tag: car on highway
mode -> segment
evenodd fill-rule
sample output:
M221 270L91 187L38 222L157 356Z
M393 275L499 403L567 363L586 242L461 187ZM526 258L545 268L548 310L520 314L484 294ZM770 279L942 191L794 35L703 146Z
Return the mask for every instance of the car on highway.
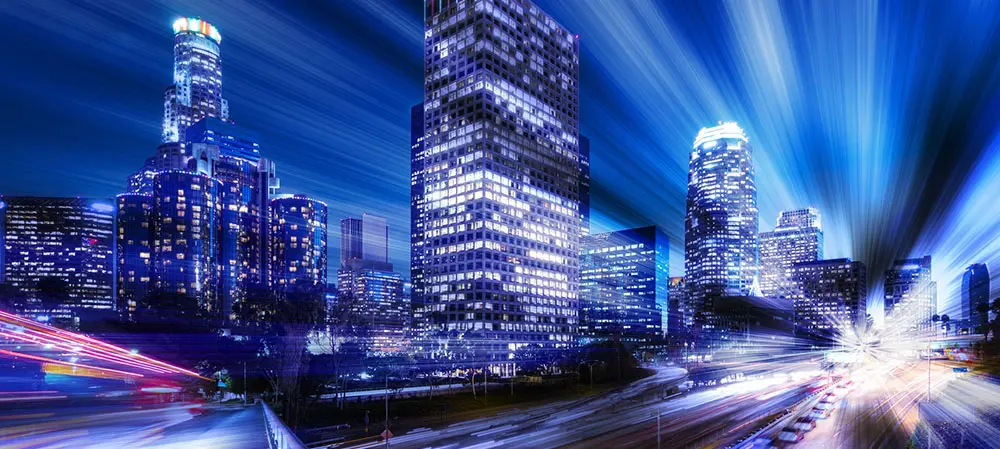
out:
M826 410L830 410L833 408L833 404L829 402L821 402L817 404L816 404L814 408L815 409Z
M815 419L805 416L799 418L790 426L801 430L805 432L808 432L812 430L816 427L816 423Z
M792 427L785 427L777 434L777 439L783 442L796 443L804 438L804 432L796 428Z
M827 419L830 415L830 409L813 408L808 414L809 417L815 419Z

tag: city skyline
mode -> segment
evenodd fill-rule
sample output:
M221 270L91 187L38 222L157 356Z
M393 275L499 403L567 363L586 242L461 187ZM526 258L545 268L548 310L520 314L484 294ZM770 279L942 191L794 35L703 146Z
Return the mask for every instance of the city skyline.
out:
M932 254L942 307L957 309L962 270L970 263L996 261L996 244L972 246L969 241L992 228L972 214L960 214L985 200L981 194L996 185L983 179L997 163L989 132L976 128L975 112L994 113L970 93L960 99L968 111L959 116L956 108L930 109L898 99L886 100L892 112L873 116L871 103L863 103L874 123L897 123L922 111L962 119L948 130L919 129L918 156L928 164L898 164L907 140L866 127L844 126L836 117L855 103L828 95L835 78L812 75L821 89L812 97L799 91L810 57L797 54L788 37L765 38L760 30L736 22L725 32L696 39L682 18L759 13L769 17L781 11L750 5L729 5L712 11L677 3L664 6L589 4L576 11L557 1L541 1L538 5L582 37L581 133L592 136L594 233L654 223L663 227L673 241L671 276L682 275L682 206L686 150L692 132L721 120L739 120L755 143L762 217L775 216L779 210L816 204L826 219L826 258L847 257L864 262L877 278L894 259ZM404 273L408 264L407 211L407 112L419 98L420 5L371 1L353 9L335 5L325 14L359 22L333 34L335 44L317 44L327 58L364 54L351 67L363 72L393 66L378 78L400 88L385 94L347 80L344 73L324 73L321 85L337 87L329 98L352 100L336 102L345 109L325 109L297 100L303 91L316 93L301 83L310 66L296 65L286 73L268 67L259 56L286 57L275 45L251 34L261 27L311 46L317 43L292 24L311 11L290 11L267 23L268 12L248 5L246 17L236 17L214 5L173 5L149 9L120 4L121 14L107 15L110 6L95 4L68 10L62 18L84 23L71 34L30 7L2 16L13 23L5 30L31 37L31 50L62 48L59 53L71 73L82 73L73 83L93 87L67 91L68 75L47 73L24 92L42 92L46 101L26 102L24 95L5 88L2 95L21 107L21 116L10 116L8 122L33 130L57 118L67 129L44 138L19 136L11 143L16 151L0 189L6 195L111 197L123 190L123 179L156 149L162 118L162 91L170 72L170 27L176 18L198 15L218 26L223 37L226 92L235 122L261 133L264 150L277 161L286 192L303 192L329 203L332 216L356 215L368 211L390 219L390 260ZM643 119L608 130L597 126L623 101L635 101L638 117L648 116L652 99L638 101L635 92L647 83L615 67L635 67L635 61L613 51L623 43L607 24L593 20L615 7L623 29L649 30L635 21L643 12L660 19L675 35L676 47L659 50L640 45L644 52L676 52L701 63L689 71L660 64L639 71L660 70L695 88L665 127ZM892 12L869 20L877 25L865 42L872 45L879 33L919 33L919 24L934 29L974 16L972 24L984 26L995 11L957 11ZM990 45L989 36L980 31L955 58L954 69L989 87L993 81L982 78L990 66L971 57ZM353 135L337 135L310 115L280 116L295 107L334 118L340 126L360 120L383 125L385 136L375 136L369 123ZM831 103L806 109L830 120L821 125L788 119L786 98L798 96ZM759 38L781 54L748 61L721 50L727 42L749 42ZM373 55L344 41L348 31L364 36L386 38L392 49ZM128 46L87 47L81 55L67 55L63 44L72 48L111 31ZM58 91L76 108L97 114L68 121L52 114L65 105L53 99ZM825 167L844 148L862 148L878 143L886 148L868 153L851 153L843 167ZM612 154L629 154L648 167L626 177ZM900 76L901 68L921 61L899 56L900 67L862 68L891 80ZM946 158L939 143L946 134L959 137L962 157ZM116 70L123 83L113 91L98 86L101 70ZM741 67L762 77L754 86L733 84L732 72ZM29 153L63 154L66 165L38 163ZM946 85L945 80L931 79L907 87L925 88L932 97ZM28 151L32 146L86 149L87 157L62 152ZM320 173L345 164L360 167L336 180ZM880 310L879 282L870 282L870 308ZM264 80L288 79L267 92L253 75L260 70ZM792 34L801 32L779 17L766 24ZM837 192L838 179L853 180L847 202ZM624 99L611 99L593 85L609 84ZM965 182L943 182L950 171L967 172ZM36 186L25 179L55 175L60 180ZM950 210L932 213L934 204L952 199L955 204ZM797 148L814 148L800 164L792 159ZM776 74L763 71L768 57L781 64ZM46 62L28 61L25 71L49 69ZM93 128L96 116L107 123L81 137L80 127ZM329 235L331 251L337 251L339 236L334 226ZM903 19L915 19L918 25L893 32ZM652 194L639 183L669 186ZM773 103L762 100L763 92L781 93ZM741 101L719 106L727 92ZM849 14L850 8L829 7L829 14ZM882 169L883 173L860 169L864 161ZM321 149L309 160L299 148ZM852 78L854 91L872 86ZM365 100L376 98L381 106L371 110ZM834 38L853 30L833 28ZM950 230L959 226L974 230L963 234ZM783 73L793 77L787 83L775 78ZM635 130L640 137L616 139ZM672 84L655 98L677 90ZM916 189L931 179L931 190ZM625 144L638 144L636 150L624 151ZM71 173L71 165L89 169ZM136 25L123 28L116 20ZM369 151L351 154L356 147Z

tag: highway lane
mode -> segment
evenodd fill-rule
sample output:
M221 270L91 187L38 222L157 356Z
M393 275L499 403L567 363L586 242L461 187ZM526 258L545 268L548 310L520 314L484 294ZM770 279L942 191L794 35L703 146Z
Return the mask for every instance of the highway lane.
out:
M814 382L816 378L791 379L784 374L770 373L759 379L699 391L664 401L660 396L664 385L676 383L684 377L685 371L675 368L661 368L655 376L639 381L622 390L578 401L556 403L453 424L447 427L434 429L420 429L392 438L391 445L395 448L468 448L506 447L515 448L561 447L656 447L656 415L661 412L661 431L668 447L679 447L737 440L755 429L761 420L794 404L810 394L806 386ZM815 369L814 364L803 362L784 365L786 371ZM383 443L370 441L352 447L375 447Z

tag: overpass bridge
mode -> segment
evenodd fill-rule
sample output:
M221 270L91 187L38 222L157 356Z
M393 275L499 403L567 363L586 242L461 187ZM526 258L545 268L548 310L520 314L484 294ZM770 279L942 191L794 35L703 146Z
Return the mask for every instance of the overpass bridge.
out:
M297 438L265 404L226 406L183 397L180 393L184 384L214 381L195 372L86 335L57 328L0 310L0 447L23 448L59 447L107 448L140 447L178 448L201 447L226 448L305 448Z

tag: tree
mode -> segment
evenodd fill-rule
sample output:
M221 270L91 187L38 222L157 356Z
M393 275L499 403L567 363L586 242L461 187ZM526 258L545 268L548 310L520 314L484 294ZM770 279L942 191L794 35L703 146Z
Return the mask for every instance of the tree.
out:
M265 376L278 397L285 422L291 427L295 427L298 421L301 378L303 374L303 368L308 362L306 347L306 342L309 332L325 321L325 312L323 292L317 287L297 287L293 291L285 293L276 305L276 312L270 329L262 340L260 355Z
M68 283L64 279L57 277L52 276L42 278L36 283L37 294L42 307L45 311L51 313L68 302L70 297L70 288Z

